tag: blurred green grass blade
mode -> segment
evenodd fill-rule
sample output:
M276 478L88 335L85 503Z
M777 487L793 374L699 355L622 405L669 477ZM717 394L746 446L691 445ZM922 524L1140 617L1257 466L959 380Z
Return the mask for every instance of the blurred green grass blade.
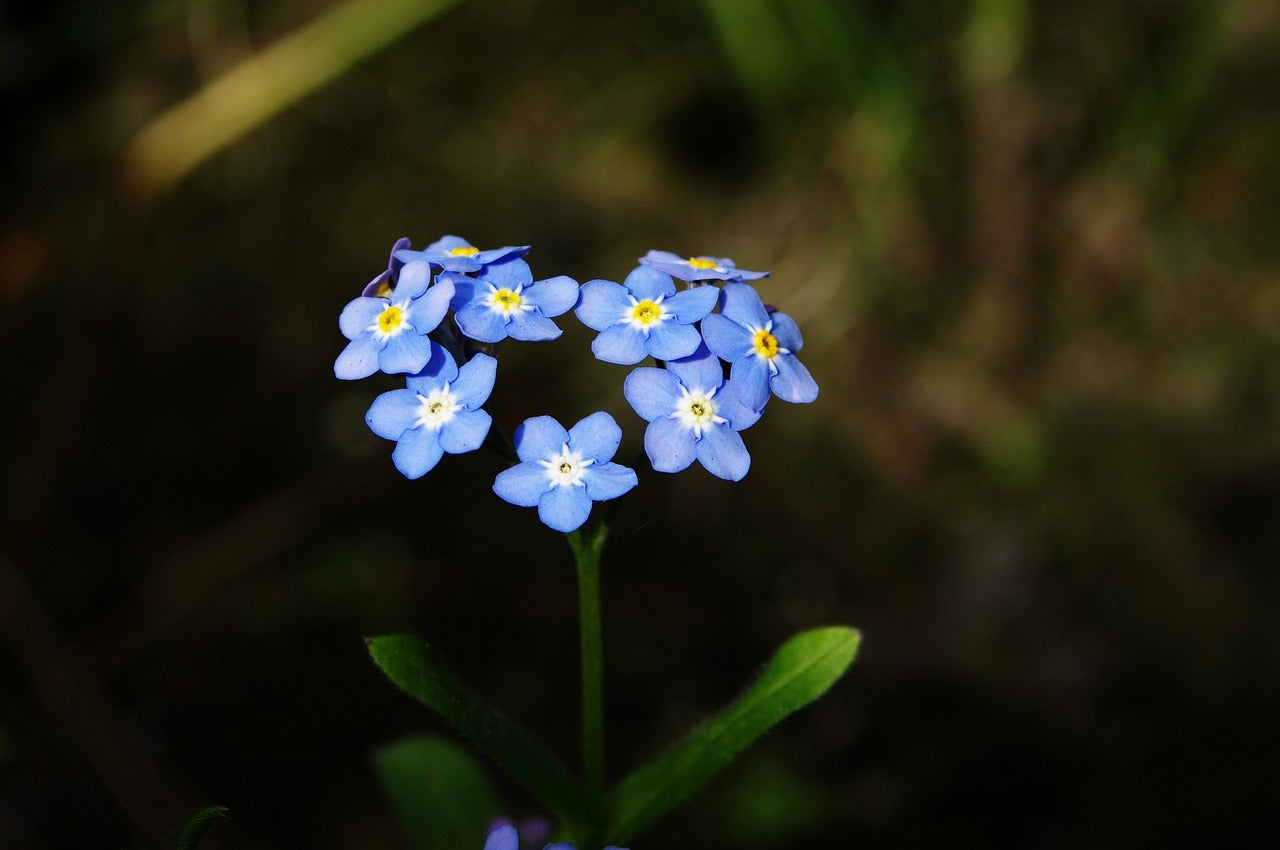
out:
M175 843L176 850L193 850L212 826L217 819L225 815L227 808L222 806L211 806L196 813L181 830Z
M845 673L857 654L861 636L856 630L843 627L827 627L802 633L785 642L753 685L726 709L702 725L668 753L625 779L611 795L611 821L606 835L613 842L628 841L635 832L662 815L700 789L746 747L787 716L821 696Z
M370 639L369 650L374 661L392 682L431 709L467 737L564 823L572 826L583 822L582 796L579 783L569 772L509 720L460 683L435 659L426 643L412 636L392 635Z
M420 735L403 739L377 751L373 758L375 770L390 798L414 850L475 850L483 841L486 826L499 810L497 798L482 768L469 754L455 743L437 736Z
M355 64L461 0L347 0L275 44L234 67L152 120L137 134L124 154L127 188L144 197L160 196L200 163L326 83L348 71Z

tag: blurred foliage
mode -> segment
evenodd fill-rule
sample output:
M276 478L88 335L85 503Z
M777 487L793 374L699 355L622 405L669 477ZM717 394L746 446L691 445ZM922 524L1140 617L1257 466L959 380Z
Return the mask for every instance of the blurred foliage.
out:
M856 672L685 807L635 839L642 847L1173 846L1220 844L1274 822L1269 778L1280 684L1274 626L1280 546L1280 157L1280 10L1269 0L1041 4L1003 0L961 2L471 0L452 8L276 115L191 172L168 195L140 204L122 156L155 117L339 5L318 0L7 3L0 11L0 99L11 128L0 139L0 364L10 405L0 472L0 729L0 847L160 846L207 799L234 811L202 847L406 847L368 753L430 722L369 665L361 635L420 632L481 692L570 761L576 751L576 626L571 565L562 542L490 493L495 458L450 458L422 482L401 481L361 418L382 382L336 383L337 315L403 234L420 245L451 231L483 245L531 243L534 274L621 278L648 248L719 255L774 272L761 291L799 322L822 397L808 408L774 406L746 435L754 468L736 487L700 474L644 476L604 556L607 730L613 782L727 700L768 649L802 627L854 622L867 637ZM634 449L641 430L620 396L623 371L592 361L581 328L550 344L506 349L492 412L509 429L527 415L613 411ZM503 787L519 818L534 804Z

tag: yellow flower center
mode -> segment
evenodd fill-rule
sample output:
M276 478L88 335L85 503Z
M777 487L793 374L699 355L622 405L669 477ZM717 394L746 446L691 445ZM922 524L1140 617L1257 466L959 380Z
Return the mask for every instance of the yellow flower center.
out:
M445 406L443 402L439 400L432 400L426 403L427 412L433 415L438 415L443 410Z
M504 310L509 311L516 309L520 306L522 300L520 295L510 289L502 288L493 294L493 302Z
M653 301L646 299L636 304L632 309L632 313L634 320L643 325L648 325L661 317L662 313L660 306Z
M454 257L468 257L473 256L479 253L479 249L472 246L461 246L453 248L449 252L449 256Z
M763 329L756 332L753 339L753 347L757 354L770 360L778 354L779 347L777 339L768 331Z
M693 268L703 270L711 270L717 268L717 263L712 260L704 258L689 258L688 263Z
M696 401L690 404L690 412L694 418L700 421L705 421L708 417L708 405L701 401Z
M404 320L404 312L402 308L393 305L387 307L378 317L377 322L378 326L382 333L387 334L391 333L400 327Z

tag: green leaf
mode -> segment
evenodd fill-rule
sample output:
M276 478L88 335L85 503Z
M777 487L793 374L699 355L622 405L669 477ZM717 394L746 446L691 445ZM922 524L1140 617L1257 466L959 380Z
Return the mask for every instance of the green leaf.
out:
M195 814L182 829L175 843L176 850L193 850L218 818L224 816L228 810L222 806L212 806L204 809Z
M368 646L373 660L393 683L434 711L468 738L572 830L585 820L580 784L568 771L508 719L459 682L435 659L426 643L413 636L392 635L369 639Z
M377 751L373 756L374 767L400 818L414 850L474 850L482 843L487 824L499 810L497 799L482 769L468 753L456 744L439 736L421 735L406 738Z
M758 737L790 714L821 696L841 677L855 659L861 636L854 628L828 627L801 633L782 645L755 683L724 711L708 720L665 755L624 779L611 795L611 818L606 837L615 844L629 840L636 832L695 793Z

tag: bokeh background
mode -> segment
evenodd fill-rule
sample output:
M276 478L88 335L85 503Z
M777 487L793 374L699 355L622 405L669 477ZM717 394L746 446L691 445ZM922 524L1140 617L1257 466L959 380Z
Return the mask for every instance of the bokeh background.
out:
M339 309L382 267L392 241L459 233L482 247L529 243L534 274L621 279L648 248L724 256L773 273L760 289L799 322L822 395L811 407L774 403L746 437L754 463L744 483L648 473L620 516L604 565L609 774L620 777L730 698L787 635L823 623L858 625L866 637L857 665L822 701L787 721L694 800L632 841L633 848L1220 847L1253 827L1276 831L1280 523L1280 7L1269 0L858 2L835 0L484 0L336 5L329 0L4 3L1 7L0 307L4 382L0 621L0 847L156 847L197 807L228 805L210 848L407 848L369 754L406 733L445 730L378 675L361 636L404 630L426 636L465 678L570 762L576 761L576 599L564 541L488 491L499 460L484 454L450 457L419 483L402 480L361 416L390 377L343 385L332 377ZM624 370L589 358L589 334L569 317L557 342L505 347L492 413L509 430L529 414L570 420L606 408L624 425L626 456L643 431L620 395ZM538 815L532 801L496 777L512 817ZM305 29L337 7L357 10L343 27ZM243 65L293 35L285 62Z

